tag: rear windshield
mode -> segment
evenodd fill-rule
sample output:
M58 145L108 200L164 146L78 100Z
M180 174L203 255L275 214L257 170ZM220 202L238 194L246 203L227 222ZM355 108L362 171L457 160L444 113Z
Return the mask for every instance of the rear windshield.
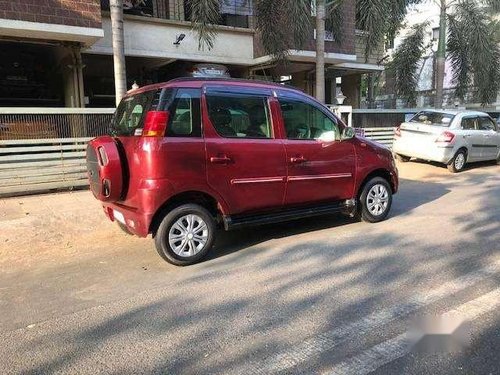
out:
M172 97L172 90L166 89L164 90L154 90L136 94L123 98L115 112L111 126L111 135L116 136L132 136L136 134L136 129L140 134L143 127L144 119L147 112L151 110L162 110L160 102L165 104Z
M423 111L416 114L409 122L430 125L435 125L440 126L449 127L454 117L454 115L446 113L435 112L429 111Z

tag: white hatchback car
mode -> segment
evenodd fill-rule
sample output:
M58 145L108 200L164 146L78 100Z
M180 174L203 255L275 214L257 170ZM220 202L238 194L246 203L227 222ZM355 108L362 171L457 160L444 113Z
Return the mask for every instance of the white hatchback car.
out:
M409 161L410 157L447 164L449 171L456 173L464 169L466 163L479 161L494 160L500 161L500 133L497 125L487 113L472 111L459 111L425 110L416 114L410 121L402 123L396 130L393 151L397 159L404 162Z

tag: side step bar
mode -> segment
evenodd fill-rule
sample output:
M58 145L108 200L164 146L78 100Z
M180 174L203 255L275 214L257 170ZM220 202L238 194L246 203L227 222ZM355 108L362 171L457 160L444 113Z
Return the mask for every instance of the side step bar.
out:
M336 213L342 213L353 214L356 202L354 199L314 206L304 207L292 209L285 209L281 211L269 213L248 215L244 215L224 216L223 219L225 230L231 230L246 227L263 225L275 223L295 220L303 218Z

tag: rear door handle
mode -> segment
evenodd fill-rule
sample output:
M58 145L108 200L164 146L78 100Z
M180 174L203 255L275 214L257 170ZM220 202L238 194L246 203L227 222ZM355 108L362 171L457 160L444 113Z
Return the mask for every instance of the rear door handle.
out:
M232 161L233 160L225 155L221 155L223 156L211 157L210 158L210 162L214 164L228 164L232 162Z
M290 162L294 164L298 164L303 163L307 161L303 156L295 156L297 157L292 157L290 158Z

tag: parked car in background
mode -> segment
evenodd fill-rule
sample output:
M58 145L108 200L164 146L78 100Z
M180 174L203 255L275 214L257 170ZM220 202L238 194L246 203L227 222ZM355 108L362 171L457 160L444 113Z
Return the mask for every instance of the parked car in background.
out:
M226 230L302 218L315 215L344 213L358 216L367 222L379 222L386 218L391 207L392 196L398 190L398 174L391 151L377 144L355 136L353 128L349 128L321 103L297 90L279 85L246 80L185 78L128 92L116 110L111 135L97 138L90 142L87 149L87 163L91 189L96 198L101 201L106 215L127 231L142 237L152 234L158 252L166 261L178 265L192 264L205 256L212 246L219 226Z
M446 164L449 170L454 173L462 171L467 163L491 160L500 160L500 134L498 126L488 114L482 112L472 111L425 110L416 114L410 121L402 123L395 131L395 140L393 146L393 150L398 160L404 162L409 161L411 157Z

